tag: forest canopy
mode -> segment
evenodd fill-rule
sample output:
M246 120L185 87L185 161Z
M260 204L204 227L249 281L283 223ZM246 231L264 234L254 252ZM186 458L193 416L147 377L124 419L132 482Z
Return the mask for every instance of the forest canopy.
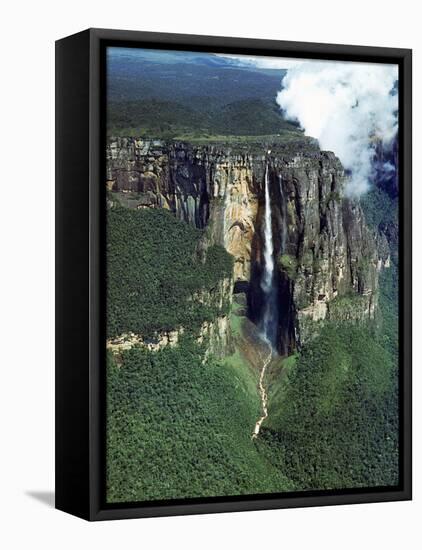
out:
M107 332L109 338L131 331L147 337L158 331L168 331L181 326L188 330L197 328L199 324L215 315L217 306L211 302L203 303L193 298L194 293L204 289L211 291L223 277L231 276L233 259L221 246L215 245L208 248L205 261L200 261L197 250L203 232L175 218L172 213L163 209L148 209L134 210L118 207L107 210Z

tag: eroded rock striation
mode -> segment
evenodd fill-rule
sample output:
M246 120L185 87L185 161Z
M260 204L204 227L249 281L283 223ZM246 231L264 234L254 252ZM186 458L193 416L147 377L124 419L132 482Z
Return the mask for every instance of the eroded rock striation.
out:
M346 197L344 191L347 176L340 162L333 153L320 151L316 144L295 142L271 147L265 144L225 145L194 145L185 143L139 140L132 138L110 138L107 147L107 177L108 199L110 206L116 201L130 208L166 208L183 220L205 230L202 245L204 252L210 244L219 243L234 256L233 291L246 293L249 317L256 323L262 314L263 300L261 284L263 267L264 174L268 166L270 182L274 252L277 267L275 279L279 312L278 341L279 352L285 353L312 337L326 319L360 321L376 317L378 278L379 270L389 264L389 245L368 228L359 201ZM208 327L205 332L217 335L215 349L222 351L229 340L227 322L220 320L220 328Z

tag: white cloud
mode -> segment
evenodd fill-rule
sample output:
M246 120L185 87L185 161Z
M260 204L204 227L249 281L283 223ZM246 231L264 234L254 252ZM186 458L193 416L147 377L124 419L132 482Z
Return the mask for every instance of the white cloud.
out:
M352 175L347 191L351 194L359 195L369 189L374 151L374 142L377 138L387 145L397 133L397 116L398 100L397 95L391 93L398 76L397 65L355 63L347 62L322 62L310 61L290 68L283 80L283 87L277 96L277 102L290 119L297 120L308 135L318 139L322 149L333 151L340 159L346 169L350 170Z

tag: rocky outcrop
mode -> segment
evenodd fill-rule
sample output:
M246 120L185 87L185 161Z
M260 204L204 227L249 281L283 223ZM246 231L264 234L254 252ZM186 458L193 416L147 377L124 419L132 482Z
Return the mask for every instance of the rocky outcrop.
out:
M152 338L144 338L142 335L131 332L122 334L117 337L108 339L105 346L111 351L116 354L126 351L136 346L139 346L154 352L159 350L167 346L174 347L179 341L180 337L184 331L182 327L180 329L161 333L156 333Z
M206 349L205 354L205 358L207 358L211 355L218 358L222 358L231 354L233 346L228 315L224 315L212 321L205 321L201 326L200 332L197 340L199 344L204 344Z
M317 158L298 157L276 171L287 205L287 235L284 249L277 260L283 281L287 280L291 290L296 319L295 324L297 342L306 341L318 327L315 323L327 319L341 320L340 308L329 307L331 302L340 296L356 297L360 305L355 311L355 317L360 320L374 318L377 306L378 272L389 261L385 253L379 254L374 234L367 226L359 202L345 197L343 192L346 178L341 164L332 153L321 152Z
M256 170L252 165L251 158L246 154L232 154L224 149L212 147L198 148L176 143L167 146L160 141L145 141L122 138L117 138L109 142L107 150L107 188L115 193L115 198L125 205L134 208L161 207L173 211L177 217L200 228L208 227L208 243L222 244L235 258L234 273L235 280L249 281L251 248L257 214L260 183L256 179Z
M214 357L221 358L232 349L232 341L228 314L230 309L233 292L233 278L224 276L213 288L192 295L191 300L201 303L216 312L216 316L209 320L204 320L192 334L198 343L205 346L205 360L211 353ZM136 346L144 348L150 351L156 352L166 347L175 347L186 332L185 327L179 326L171 331L156 332L149 337L132 332L122 334L107 340L106 347L114 354L118 355Z
M166 347L174 347L179 343L180 339L185 333L184 326L174 330L157 333L150 338L146 338L139 334L129 332L107 340L106 347L114 354L118 355L136 346L141 347L153 352L156 352ZM203 344L206 349L204 357L208 358L211 354L215 357L220 358L224 357L230 350L232 346L231 336L228 315L223 315L211 321L204 321L199 329L196 339L199 344Z
M359 202L344 196L346 177L342 165L333 153L320 151L315 144L295 143L270 147L264 144L249 144L235 148L221 145L196 146L184 143L139 140L128 138L109 139L107 150L107 183L110 203L117 201L131 208L161 207L173 211L177 217L204 230L203 249L213 243L222 244L234 257L233 277L235 288L247 293L249 317L256 323L262 314L263 218L265 212L264 191L264 175L267 165L269 171L275 260L278 266L276 278L279 319L279 350L283 353L307 340L325 319L341 319L340 297L357 298L356 319L374 318L376 312L379 269L388 264L388 244L377 240L366 224ZM207 334L221 333L220 329L208 327Z

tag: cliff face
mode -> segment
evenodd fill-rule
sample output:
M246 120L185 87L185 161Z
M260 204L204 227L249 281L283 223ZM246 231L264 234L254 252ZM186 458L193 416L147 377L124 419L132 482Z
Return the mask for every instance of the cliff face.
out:
M135 208L154 207L166 208L174 212L177 217L200 228L208 228L209 243L222 244L235 258L234 276L236 280L248 281L250 276L251 245L255 229L260 188L251 159L246 155L232 155L222 150L211 147L203 148L191 148L183 144L166 145L158 141L146 142L133 139L119 138L110 142L107 149L107 185L110 190L118 192L120 201L127 206Z
M359 203L344 197L345 174L340 162L332 153L322 152L315 146L299 147L293 144L270 151L264 146L247 146L234 148L211 146L194 146L186 144L118 138L109 140L107 151L107 187L111 191L109 201L117 200L131 208L163 207L173 211L177 217L206 230L203 245L205 249L211 243L221 244L235 257L233 278L236 292L246 292L250 318L257 323L262 314L263 300L261 285L263 266L264 173L268 165L272 213L272 229L277 270L275 276L279 314L279 351L284 352L311 337L326 318L356 321L376 316L378 272L388 261L388 246L377 242L367 226ZM220 342L224 342L223 330L219 330ZM356 299L355 306L345 307L349 304Z
M380 257L373 234L366 225L360 204L344 196L345 175L341 164L332 153L322 152L315 157L298 157L275 169L286 204L286 231L285 244L278 261L283 280L288 280L291 288L293 306L296 316L296 340L303 342L319 327L314 323L328 318L336 320L359 320L375 317L377 303L378 273L388 256ZM341 307L334 307L335 301L344 296L360 304L344 317Z

